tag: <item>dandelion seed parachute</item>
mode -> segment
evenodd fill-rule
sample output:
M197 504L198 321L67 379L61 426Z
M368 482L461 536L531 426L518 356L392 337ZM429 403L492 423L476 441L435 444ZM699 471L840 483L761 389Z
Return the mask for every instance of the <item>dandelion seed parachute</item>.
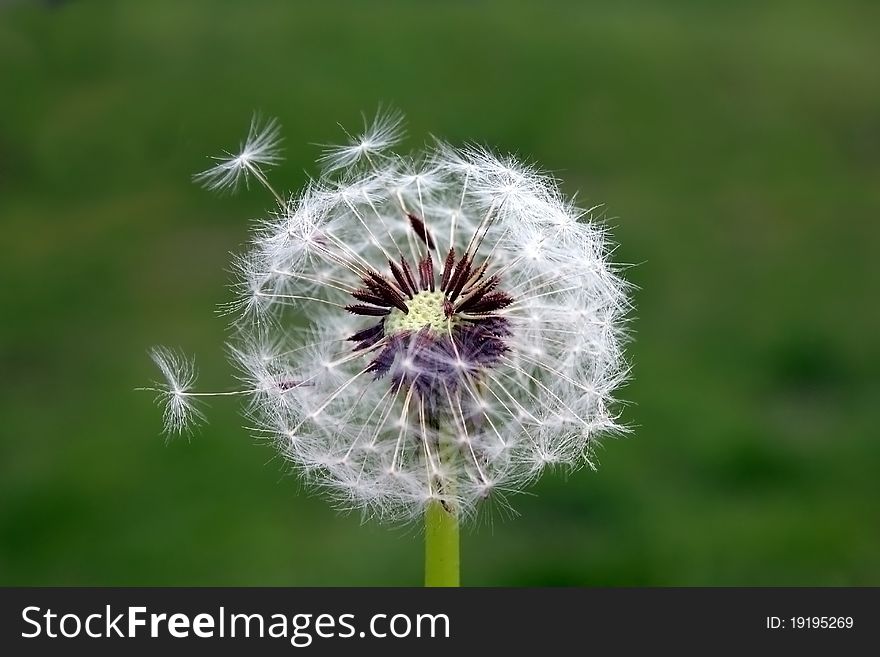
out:
M232 353L249 396L248 423L270 439L299 471L343 506L383 519L404 520L419 517L433 500L463 516L473 513L482 499L521 489L548 467L588 465L596 437L622 429L615 416L613 394L627 373L622 349L628 289L611 264L605 231L563 197L553 179L511 157L499 157L484 149L438 143L421 155L407 158L388 151L401 136L399 115L379 115L373 125L345 146L331 147L320 159L326 173L255 228L249 250L239 260ZM274 121L262 133L254 124L241 152L200 177L211 188L228 188L254 167L275 163L278 134ZM166 415L167 429L179 429L192 418L185 396L169 394L163 399L179 406ZM191 383L189 365L179 359L162 366L174 391L176 377Z
M197 379L197 373L194 361L181 353L162 346L155 346L150 351L150 356L162 375L164 380L156 383L154 387L142 388L157 393L157 402L163 409L163 418L165 429L169 434L185 432L206 418L196 404L197 400L191 393Z
M252 120L247 137L241 144L237 154L226 152L221 156L213 157L216 162L213 166L193 176L194 180L212 190L219 191L235 189L243 180L246 184L250 175L264 180L264 168L278 164L281 160L280 153L280 126L274 118L263 123L256 115Z

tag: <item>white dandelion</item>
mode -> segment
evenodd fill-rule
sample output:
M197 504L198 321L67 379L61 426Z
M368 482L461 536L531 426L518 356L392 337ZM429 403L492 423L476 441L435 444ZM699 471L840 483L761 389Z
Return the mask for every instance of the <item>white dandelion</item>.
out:
M621 432L614 394L628 374L623 351L629 289L610 260L607 231L562 195L555 180L511 156L498 157L485 148L437 143L421 154L403 157L387 150L401 138L399 114L382 114L345 146L329 148L320 159L326 173L255 228L249 250L238 258L238 299L229 307L239 313L230 343L245 389L222 394L248 395L248 425L272 440L291 465L339 506L387 521L404 521L427 516L429 548L440 527L456 533L458 522L475 514L483 501L521 490L548 468L593 466L593 449L600 436ZM277 124L266 134L252 131L241 152L214 174L200 174L214 188L229 187L248 171L271 190L258 166L276 162ZM163 356L155 359L170 382L161 393L166 405L166 429L179 430L199 416L188 390L194 376L188 362ZM432 581L446 584L457 578L457 574L437 574Z

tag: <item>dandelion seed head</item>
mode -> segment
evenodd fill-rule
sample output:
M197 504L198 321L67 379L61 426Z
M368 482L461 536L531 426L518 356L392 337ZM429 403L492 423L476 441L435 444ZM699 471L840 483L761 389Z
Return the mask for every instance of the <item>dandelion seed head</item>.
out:
M319 159L324 173L256 226L247 251L236 259L231 352L247 392L247 424L271 440L296 471L343 508L386 521L416 519L433 500L468 518L489 498L507 508L507 495L522 490L548 468L593 466L592 449L601 436L622 432L615 395L628 373L623 351L629 302L627 285L612 262L607 230L560 192L557 181L531 164L476 146L457 147L438 141L421 154L401 155L389 150L402 138L402 116L384 111L344 145L328 147ZM221 189L277 160L278 127L273 123L252 129L239 154L202 179ZM184 361L166 356L156 360L168 380L163 399L172 414L165 424L181 428L197 414L185 392L195 378Z

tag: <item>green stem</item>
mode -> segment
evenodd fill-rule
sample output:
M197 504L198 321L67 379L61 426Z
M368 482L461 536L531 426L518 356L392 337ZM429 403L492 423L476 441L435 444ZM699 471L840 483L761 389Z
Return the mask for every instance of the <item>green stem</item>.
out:
M440 502L431 502L426 510L425 525L425 587L456 587L460 586L459 563L459 523L456 515L447 511Z

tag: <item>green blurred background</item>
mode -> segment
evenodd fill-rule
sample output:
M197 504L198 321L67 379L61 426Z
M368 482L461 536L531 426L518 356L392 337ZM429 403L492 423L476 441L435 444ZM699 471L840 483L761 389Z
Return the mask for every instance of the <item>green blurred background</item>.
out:
M637 285L633 381L623 392L633 437L604 442L598 471L548 477L513 502L521 517L488 516L463 537L463 582L478 585L880 585L880 505L878 250L880 239L880 5L875 2L632 2L519 4L507 2L106 2L75 0L66 3L0 2L0 346L0 585L419 585L422 543L417 528L389 529L340 515L304 491L275 458L243 430L234 404L215 403L199 436L165 445L150 396L132 391L155 376L145 350L155 343L175 345L198 356L204 387L227 387L233 374L223 355L224 321L213 311L230 296L224 268L270 200L257 190L222 199L196 188L188 178L222 147L235 148L254 109L283 121L288 159L272 179L294 190L315 170L316 143L332 141L384 101L407 113L413 148L431 133L520 152L559 174L585 205L604 202L622 262L639 264L627 276Z

